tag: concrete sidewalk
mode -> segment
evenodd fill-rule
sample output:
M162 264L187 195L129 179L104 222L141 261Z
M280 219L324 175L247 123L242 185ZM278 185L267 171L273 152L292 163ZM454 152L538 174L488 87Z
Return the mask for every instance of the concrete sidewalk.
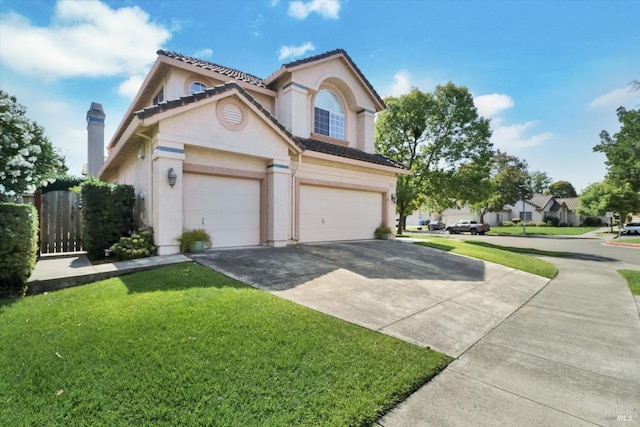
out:
M174 255L160 256L93 265L84 253L75 253L60 255L45 255L39 259L29 279L27 294L32 295L80 285L112 277L155 268L166 265L185 262L191 262L191 259L181 254Z
M453 363L438 376L376 423L380 426L453 426L544 425L551 426L596 425L640 425L640 318L634 299L624 280L613 268L606 268L597 262L556 258L547 260L558 265L561 273L532 299Z

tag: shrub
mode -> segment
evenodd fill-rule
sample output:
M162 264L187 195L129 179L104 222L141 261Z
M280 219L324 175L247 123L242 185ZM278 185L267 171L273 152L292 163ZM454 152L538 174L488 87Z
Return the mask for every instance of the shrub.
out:
M211 237L205 229L201 228L199 229L189 230L182 233L182 235L175 239L180 243L180 252L184 253L190 251L191 244L194 242L200 241L204 242L206 248L211 247L212 243Z
M559 218L550 216L546 216L542 219L547 223L547 226L552 226L557 227L559 223ZM551 223L551 225L548 224Z
M513 217L511 221L517 225L518 224L522 221L522 219L518 217Z
M568 225L568 223L566 222L559 222L558 225L558 227L567 227Z
M536 227L537 225L537 223L533 221L528 221L530 222L526 222L526 226L529 227Z
M81 185L81 196L83 213L82 222L83 248L87 251L87 256L91 259L99 259L104 258L104 250L109 248L118 241L121 236L128 236L133 228L134 187L129 185L111 185L95 179L89 179Z
M548 225L548 223L544 222L540 222L536 223L536 226L541 227L549 226Z
M602 221L601 218L597 217L586 217L583 222L583 225L586 226L598 226L602 225Z
M517 224L512 221L503 221L501 224L502 227L515 227L516 225Z
M378 239L382 239L392 234L392 232L391 228L383 224L379 225L374 231L374 238Z
M115 255L118 260L125 260L141 258L152 256L156 254L157 248L154 244L153 231L151 228L145 227L140 228L129 237L121 237L118 243L116 243L110 247L110 251Z
M36 263L38 239L38 219L37 212L34 206L25 204L0 203L0 252L0 296L4 296L24 294L26 290L26 283Z

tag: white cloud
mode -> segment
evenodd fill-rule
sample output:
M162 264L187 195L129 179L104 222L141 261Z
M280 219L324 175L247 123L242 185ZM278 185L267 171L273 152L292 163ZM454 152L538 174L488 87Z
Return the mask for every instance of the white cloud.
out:
M209 48L206 48L199 50L194 53L193 56L197 58L208 58L212 57L213 54L213 50Z
M494 93L489 95L483 95L474 97L474 103L480 116L487 117L492 117L498 115L504 110L513 107L514 105L512 98L507 95Z
M637 100L637 91L635 94L628 85L624 87L615 89L603 95L597 97L592 100L588 106L589 109L593 109L603 107L609 107L616 108L631 103L633 99Z
M308 15L314 12L319 14L326 19L338 19L341 5L339 0L312 0L307 2L299 1L292 1L289 5L288 14L293 17L301 20L306 19Z
M411 91L412 87L411 81L409 73L405 70L400 70L393 76L394 82L390 88L389 95L394 97L398 97Z
M17 72L34 76L41 75L52 79L78 77L126 76L144 73L155 59L155 52L172 34L162 26L150 21L148 14L137 6L114 9L97 0L86 1L59 1L56 5L51 27L34 26L25 18L15 13L4 14L0 20L2 35L0 42L0 58L5 65Z
M511 153L517 153L525 149L540 145L551 139L554 135L550 132L544 132L529 136L528 135L531 129L539 124L538 122L530 121L506 125L502 123L502 118L494 118L492 121L492 129L493 133L491 138L494 148Z
M142 85L145 76L139 75L130 76L130 77L119 85L117 92L121 96L132 100L135 96Z
M279 51L278 59L281 61L285 59L294 59L300 57L306 53L306 52L315 50L315 46L311 42L307 42L299 46L282 46Z
M271 7L275 7L279 2L279 0L270 0L270 5Z

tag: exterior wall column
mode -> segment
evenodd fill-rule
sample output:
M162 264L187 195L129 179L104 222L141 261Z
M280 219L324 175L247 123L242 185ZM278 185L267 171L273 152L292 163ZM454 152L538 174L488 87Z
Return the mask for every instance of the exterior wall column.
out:
M280 160L274 159L267 164L267 245L277 247L287 246L290 231L291 211L290 207L291 200L290 187L291 177L289 165L289 160Z
M278 114L278 120L295 135L304 138L308 138L311 132L310 115L311 113L308 98L308 89L304 86L294 82L289 82L282 90L277 102Z
M357 113L356 119L357 121L357 148L366 153L375 153L374 140L374 126L375 112L364 109Z
M158 255L166 255L179 253L179 244L176 239L182 233L183 219L183 162L185 157L183 144L159 140L154 142L152 158L153 224L155 244L158 248ZM178 177L173 188L169 185L168 172L171 167Z

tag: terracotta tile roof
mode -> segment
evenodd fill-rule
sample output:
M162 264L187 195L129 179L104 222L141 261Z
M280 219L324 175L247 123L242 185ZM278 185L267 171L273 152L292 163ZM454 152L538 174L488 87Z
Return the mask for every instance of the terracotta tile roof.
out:
M171 58L176 59L185 63L194 65L204 69L212 71L229 77L234 80L246 82L262 88L266 88L263 79L236 69L231 68L219 65L211 62L188 56L172 51L162 49L155 52L159 55L162 55Z
M283 64L283 67L288 69L291 68L308 63L317 61L338 54L342 54L347 61L354 69L358 74L381 105L385 106L384 102L372 85L357 66L345 50L341 49L336 49L324 53Z
M561 204L564 203L570 211L575 211L579 208L580 204L580 201L578 197L572 197L570 198L556 198L557 202Z
M377 153L376 154L368 153L352 148L339 145L316 140L298 138L298 142L307 150L328 154L351 159L358 160L381 165L386 166L404 169L408 169L404 165Z
M528 204L529 203L535 206L540 209L544 208L553 198L554 197L550 195L534 194L532 198L528 200Z

